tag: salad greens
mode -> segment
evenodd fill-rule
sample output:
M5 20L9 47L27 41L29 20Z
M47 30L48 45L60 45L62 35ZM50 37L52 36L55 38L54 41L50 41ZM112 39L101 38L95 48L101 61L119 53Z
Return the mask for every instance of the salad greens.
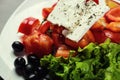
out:
M90 43L89 45L82 49L80 48L79 47L77 56L73 57L70 55L69 58L57 57L52 56L54 55L48 55L41 58L40 62L41 66L46 67L50 70L50 75L57 80L120 80L120 44L112 43L108 38L104 43L100 44ZM72 54L75 52L73 51L71 51L70 54Z

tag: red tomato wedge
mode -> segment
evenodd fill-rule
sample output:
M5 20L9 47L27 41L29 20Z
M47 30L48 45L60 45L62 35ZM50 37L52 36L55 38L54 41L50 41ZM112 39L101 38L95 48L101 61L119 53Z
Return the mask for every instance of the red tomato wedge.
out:
M77 49L78 47L78 43L71 40L67 38L65 38L65 42L66 44L74 49Z
M56 5L58 3L56 3L52 5L52 7L47 8L43 8L42 11L42 15L45 20L52 11Z
M58 3L56 3L52 5L52 7L47 8L43 8L42 11L42 15L45 20L52 11L56 5Z
M87 32L83 37L78 43L78 46L82 48L86 46L91 42L95 42L95 39L93 34L89 29Z
M101 17L98 21L97 20L91 28L91 30L94 30L97 31L95 30L99 31L104 29L108 23L106 19L104 18L106 17L102 17L102 19Z
M103 43L107 38L105 35L103 31L92 31L95 38L95 42L99 43Z
M38 19L31 17L27 17L29 18L24 19L22 23L20 25L18 31L19 32L24 34L27 35L31 34L34 30L38 28L40 24L40 21Z
M52 38L54 42L55 47L57 48L64 44L64 36L60 34L56 33L52 33Z
M50 28L51 24L49 21L44 22L41 26L40 26L38 30L39 30L39 32L43 33L44 35L45 31L46 33L49 28Z
M55 55L57 57L61 57L68 58L69 56L70 50L60 50L58 49Z
M119 7L113 8L110 10L105 14L106 18L110 21L120 21L120 5Z
M111 22L105 27L108 29L114 32L120 32L120 22Z
M104 30L102 31L93 31L93 33L95 37L95 41L98 43L102 43L108 38L110 38L112 42L119 43L120 43L120 32L115 32L108 30Z
M61 26L55 25L51 25L50 27L50 31L51 29L53 33L55 33L62 34L62 32L65 28Z
M23 43L25 47L25 50L28 54L33 53L39 56L39 57L43 57L43 56L51 53L53 44L53 40L48 36L45 34L34 33L34 34L28 36L24 36L22 40L23 40Z
M42 13L44 19L48 17L48 16L51 12L53 9L54 8L43 8Z
M68 58L69 56L70 51L66 45L62 45L60 46L59 46L55 54L56 57L61 57Z
M77 48L80 47L82 48L89 44L91 42L95 42L95 39L93 34L89 29L87 32L79 42L75 42L71 40L66 38L65 41L66 44L75 49L79 49Z
M113 32L109 30L104 30L104 32L105 36L111 39L113 41L111 42L120 43L120 32Z

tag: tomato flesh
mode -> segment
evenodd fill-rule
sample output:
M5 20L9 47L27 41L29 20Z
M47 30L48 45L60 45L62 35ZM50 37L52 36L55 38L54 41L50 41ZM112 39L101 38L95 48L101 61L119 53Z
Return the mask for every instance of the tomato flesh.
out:
M78 43L71 40L67 38L65 38L65 43L69 46L74 49L77 49L78 47Z
M113 41L111 42L120 43L120 32L113 32L109 30L104 30L104 32L105 36L111 39Z
M105 16L106 16L106 18L110 21L120 21L120 6L115 8L114 8L107 12Z
M29 17L25 19L20 25L18 31L19 32L24 34L27 35L31 34L34 30L38 28L40 24L40 21L38 19L31 17Z
M86 34L85 34L81 40L78 41L80 42L76 42L71 40L67 38L65 38L65 43L74 49L78 49L78 47L81 47L82 48L89 44L91 42L95 42L95 39L93 34L89 29Z
M23 41L24 46L25 44L25 49L28 54L33 53L39 56L39 57L43 57L43 56L51 53L53 44L53 40L48 36L44 34L35 33L33 34L28 36L24 36Z
M103 43L107 38L104 33L103 31L93 31L93 34L95 38L95 42L99 43Z
M60 34L56 33L52 33L52 38L54 42L55 47L57 48L64 44L64 36Z
M68 58L69 56L69 54L70 50L57 50L56 54L54 55L57 57L61 57Z
M48 21L47 21L43 23L38 30L40 32L43 34L45 34L50 27L51 25L52 24Z

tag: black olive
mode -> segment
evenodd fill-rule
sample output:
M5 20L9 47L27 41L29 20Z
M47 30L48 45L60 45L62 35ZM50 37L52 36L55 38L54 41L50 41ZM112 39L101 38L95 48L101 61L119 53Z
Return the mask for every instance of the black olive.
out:
M25 67L26 62L24 58L23 57L19 57L15 59L14 64L15 68L20 68Z
M24 69L26 62L24 58L23 57L19 57L17 58L16 58L14 62L15 70L18 75L23 76L24 75L23 72L24 74Z
M48 80L50 79L44 78L40 79L43 80Z
M31 74L25 79L28 80L38 80L38 79L37 75L33 74Z
M51 78L49 74L48 74L44 77L48 80L51 80Z
M34 66L39 66L40 64L40 59L36 56L37 55L31 54L27 56L28 63Z
M43 69L39 66L40 67L36 67L35 69L35 73L41 78L45 76L46 74L45 70Z
M35 70L34 71L34 67L30 64L26 64L25 68L24 69L25 76L30 76L28 75L33 74Z
M1 77L0 75L0 80L5 80Z
M20 67L22 68L15 68L15 72L20 76L24 76L24 67Z
M51 79L50 75L48 74L43 78L40 80L54 80L52 79Z
M24 45L19 41L15 41L12 43L12 47L14 51L15 52L22 52L24 49Z

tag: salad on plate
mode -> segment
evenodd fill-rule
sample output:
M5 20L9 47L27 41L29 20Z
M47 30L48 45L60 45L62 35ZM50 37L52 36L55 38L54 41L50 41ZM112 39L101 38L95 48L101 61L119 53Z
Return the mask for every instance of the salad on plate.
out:
M12 47L15 53L18 57L14 60L15 69L18 75L22 76L26 80L120 80L120 76L119 78L120 72L120 3L117 2L112 0L59 0L50 7L46 7L42 9L42 14L43 18L41 22L39 19L38 19L31 16L27 18L24 19L19 26L18 31L18 35L20 35L20 41L17 41L13 42ZM25 58L22 56L25 55Z

